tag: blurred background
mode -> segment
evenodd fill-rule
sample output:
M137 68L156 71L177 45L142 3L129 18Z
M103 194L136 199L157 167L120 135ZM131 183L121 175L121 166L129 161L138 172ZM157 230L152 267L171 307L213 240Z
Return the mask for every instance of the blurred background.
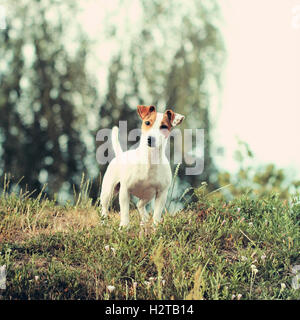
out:
M128 129L136 128L139 121L136 111L137 104L156 105L161 112L167 106L187 116L181 128L200 128L205 130L204 154L196 155L204 158L204 172L197 176L184 176L185 163L178 170L175 191L177 198L190 187L198 187L204 180L211 191L221 189L228 198L250 190L259 195L272 191L279 192L282 199L299 189L300 144L299 140L300 98L300 9L298 25L297 7L300 1L288 0L223 0L154 1L140 0L63 0L0 0L0 176L9 175L12 187L41 191L60 202L71 199L80 186L82 175L91 180L90 195L97 199L105 166L98 165L95 154L99 144L96 140L96 131L117 125L119 120L128 120Z

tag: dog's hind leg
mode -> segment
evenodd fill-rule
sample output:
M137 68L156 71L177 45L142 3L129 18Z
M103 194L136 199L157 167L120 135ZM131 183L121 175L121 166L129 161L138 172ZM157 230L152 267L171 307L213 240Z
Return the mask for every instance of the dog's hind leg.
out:
M103 217L107 217L109 210L110 203L112 199L113 191L113 184L109 190L106 190L109 188L105 188L105 190L102 189L100 200L101 200L101 204L102 210L101 212Z
M111 185L109 189L110 190L105 190L105 192L101 193L101 197L102 215L103 217L107 217L109 210L110 205L113 198L119 191L120 185L120 183L116 183L118 184Z
M137 204L137 206L141 219L141 226L149 220L149 215L147 211L146 210L146 204L151 200L148 200L140 199Z
M121 182L119 197L120 207L120 214L121 216L120 227L127 227L129 223L129 209L130 195L125 185Z
M107 217L109 211L109 207L111 203L113 197L119 190L120 184L118 180L116 175L114 173L114 168L111 166L109 166L103 180L101 192L100 199L102 210L102 215L103 217Z

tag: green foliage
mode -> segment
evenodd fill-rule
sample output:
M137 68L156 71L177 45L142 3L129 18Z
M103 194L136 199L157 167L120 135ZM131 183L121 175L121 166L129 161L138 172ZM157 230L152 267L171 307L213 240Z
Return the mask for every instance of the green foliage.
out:
M71 198L73 184L77 193L80 183L81 173L85 172L94 179L99 170L95 160L95 132L102 128L110 128L121 120L128 120L128 130L138 127L138 117L135 109L138 104L154 104L163 109L167 106L187 115L184 127L205 129L205 159L206 169L201 178L209 182L211 173L215 170L211 155L210 97L220 86L220 75L224 58L224 47L219 29L219 11L216 1L173 1L169 2L143 1L136 2L136 10L140 10L139 18L133 24L125 13L132 4L129 0L121 0L111 16L107 11L103 23L103 33L99 34L99 43L95 47L103 45L103 49L110 54L108 61L104 62L101 55L97 57L99 69L104 71L97 84L95 71L89 75L86 65L94 62L88 36L82 32L77 13L79 4L73 1L35 0L12 0L7 3L7 28L0 31L0 55L3 62L0 67L0 174L9 173L13 174L12 185L24 177L19 184L24 190L27 186L40 192L43 185L47 183L44 191L51 196L58 194L57 200ZM187 183L198 184L198 176L181 177ZM94 183L90 188L95 201L98 188ZM113 44L114 50L108 49L107 43ZM106 166L102 166L99 171L104 172ZM118 21L114 21L113 16L119 16Z
M60 191L71 192L73 184L79 185L81 172L87 169L84 162L89 154L84 140L90 134L87 117L96 98L96 91L86 70L86 59L88 50L88 42L85 36L79 29L71 39L74 17L76 11L71 1L58 2L51 0L38 1L34 0L23 0L7 3L9 13L6 29L0 31L0 55L3 62L0 72L0 139L1 143L0 152L0 176L5 172L13 174L15 184L21 177L26 177L18 184L24 188L28 185L39 193L43 185L47 181L45 191L52 195Z
M281 199L289 199L291 191L293 193L299 190L300 185L300 181L289 179L283 169L277 168L275 164L268 164L264 166L256 167L253 166L252 160L254 156L248 145L244 142L239 142L240 148L235 154L235 158L239 164L239 169L237 174L233 175L228 172L220 172L218 176L218 182L221 187L227 186L224 189L224 193L227 197L232 198L236 196L240 196L242 194L251 194L259 197L263 197L271 193L278 194Z

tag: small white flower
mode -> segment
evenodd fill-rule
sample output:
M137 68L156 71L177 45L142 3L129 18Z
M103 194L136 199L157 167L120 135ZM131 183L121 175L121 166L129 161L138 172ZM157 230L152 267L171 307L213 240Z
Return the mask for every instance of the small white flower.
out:
M111 293L115 290L115 286L109 285L107 286L107 290Z
M252 264L251 267L252 272L255 274L259 271L258 270L254 264Z
M247 257L243 256L241 256L241 261L247 261L248 260Z
M112 247L111 250L112 251L115 256L116 254L116 249Z
M253 223L251 222L249 222L249 226L252 227L253 225Z
M162 282L162 286L165 286L166 282L167 281L163 279Z
M110 247L111 246L107 245L104 247L106 251L109 251Z
M239 213L241 209L242 208L237 208L237 212Z
M240 300L242 296L242 294L238 294L237 296L237 300Z
M149 280L151 282L155 281L156 280L158 279L155 277L150 277Z
M35 281L38 281L39 280L39 276L35 276Z
M236 296L233 294L232 296L232 300L234 300Z
M137 286L137 282L133 282L133 287L136 288Z
M281 283L281 290L284 290L286 287L285 283Z

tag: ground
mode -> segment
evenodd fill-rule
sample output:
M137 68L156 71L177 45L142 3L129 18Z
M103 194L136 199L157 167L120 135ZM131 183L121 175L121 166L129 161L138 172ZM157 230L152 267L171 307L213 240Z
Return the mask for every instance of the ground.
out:
M206 194L202 191L195 192L198 200L173 216L165 211L163 222L154 230L150 224L145 229L141 229L137 210L132 209L130 229L119 231L119 212L112 212L108 219L102 221L99 206L88 201L79 201L75 204L58 205L53 201L20 194L3 194L0 200L0 266L7 265L6 290L0 290L0 299L215 299L300 299L300 289L293 288L292 283L293 276L292 269L295 265L300 265L299 250L299 227L300 205L295 202L282 201L274 194L264 198L256 199L248 195L243 195L227 202L218 194Z

